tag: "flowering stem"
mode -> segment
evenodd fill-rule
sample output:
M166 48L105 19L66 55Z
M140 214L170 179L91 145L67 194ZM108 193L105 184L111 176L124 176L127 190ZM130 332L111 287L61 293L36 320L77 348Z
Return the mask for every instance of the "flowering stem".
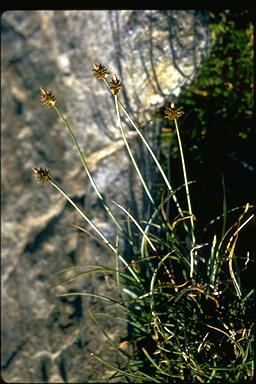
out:
M191 226L192 246L196 245L195 244L194 228L193 215L191 205L190 196L189 191L187 178L186 169L183 151L182 145L179 132L178 124L176 119L174 119L176 129L178 140L180 151L182 165L184 178L186 193L188 206L188 210L189 210Z
M118 104L118 99L116 95L114 97L115 101L116 113L117 113L118 121L121 133L125 144L130 157L135 168L141 181L144 188L152 204L154 204L154 201L147 187L145 182L137 165L132 153L130 149L130 147L125 136L120 115Z
M146 140L135 123L128 113L123 105L120 100L118 100L121 107L129 120L133 126L143 142L148 150L151 156L155 162L167 186L171 193L173 192L173 190L161 166L153 152ZM174 201L181 216L184 216L176 197L174 193L172 196Z
M172 196L178 210L179 214L183 217L184 215L182 210L175 195L170 183L167 178L161 166L153 152L146 140L140 131L139 128L126 110L124 106L118 97L116 97L118 102L126 116L140 137L144 144L148 150L151 156L155 162L167 186L171 193L173 193ZM111 90L107 80L105 78L104 81L107 87L110 91L111 93Z
M55 187L72 205L85 220L95 231L112 251L116 254L117 254L120 259L123 263L128 269L138 283L141 281L139 279L132 269L114 247L103 234L92 222L80 209L66 193L51 179L49 180L53 187Z
M118 102L120 105L125 114L133 126L143 142L148 150L151 156L155 162L168 188L172 195L172 197L176 206L181 217L184 217L184 214L180 206L174 191L171 186L170 182L166 176L161 166L152 150L144 137L140 131L139 128L130 116L123 105L119 99L118 98ZM185 223L184 222L184 227L188 232L188 229Z

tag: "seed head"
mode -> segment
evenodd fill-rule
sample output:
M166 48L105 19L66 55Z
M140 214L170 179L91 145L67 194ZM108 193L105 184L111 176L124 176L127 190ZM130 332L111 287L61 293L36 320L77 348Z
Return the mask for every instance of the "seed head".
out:
M181 107L175 106L173 102L172 102L170 107L166 107L165 112L164 110L165 117L171 120L175 120L182 116L184 114L183 109L183 107Z
M37 181L41 183L45 183L51 180L50 171L48 169L40 167L39 169L35 168L33 168L33 175L36 179Z
M123 85L123 83L118 79L116 75L112 75L112 81L109 82L109 84L111 91L113 95L117 95L120 89Z
M106 67L101 64L94 64L92 69L94 77L99 80L103 80L107 77L109 73Z
M54 106L56 102L56 99L52 92L48 91L47 91L41 87L40 88L41 100L43 104L47 105L49 107Z

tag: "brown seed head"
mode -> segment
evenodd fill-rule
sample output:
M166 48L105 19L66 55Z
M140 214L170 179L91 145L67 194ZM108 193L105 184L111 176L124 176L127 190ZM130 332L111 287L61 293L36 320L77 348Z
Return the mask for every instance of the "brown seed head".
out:
M111 91L113 95L117 95L120 89L123 85L123 83L118 79L116 75L112 75L112 81L109 82L109 84Z
M40 88L41 100L43 104L47 105L49 107L54 106L56 102L56 99L52 92L48 91L47 91L41 87Z
M165 112L164 110L165 117L171 120L175 120L182 116L184 114L183 109L182 107L175 106L172 102L170 107L166 107Z
M41 183L45 183L51 180L50 171L48 169L40 167L39 169L35 168L33 168L33 175L36 179L37 181Z
M101 64L94 64L92 69L94 77L99 80L103 80L107 77L109 73L106 67Z

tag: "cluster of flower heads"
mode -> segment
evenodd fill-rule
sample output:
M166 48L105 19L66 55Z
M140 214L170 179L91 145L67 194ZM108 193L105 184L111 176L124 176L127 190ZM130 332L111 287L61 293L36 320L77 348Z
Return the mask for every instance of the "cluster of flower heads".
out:
M107 67L101 64L94 64L92 69L94 77L99 80L106 80L109 74ZM113 95L117 95L123 85L123 83L119 80L115 74L112 75L112 79L108 84L108 85Z
M103 80L107 78L107 77L110 73L104 65L100 64L94 64L92 69L94 77L99 80Z
M92 70L94 77L99 80L104 80L107 84L113 95L117 95L124 84L119 80L115 74L112 75L112 80L107 83L107 78L110 73L107 68L107 67L101 64L94 64ZM171 103L170 107L166 107L164 113L166 118L170 120L176 120L184 114L182 107L179 107ZM51 91L47 91L40 86L41 99L42 103L50 107L54 106L56 102L56 98Z
M99 80L104 80L107 84L109 88L114 96L118 94L123 84L117 77L114 73L112 76L112 80L107 83L107 78L110 73L107 68L107 67L101 64L94 64L92 71L95 78ZM167 106L164 112L166 118L170 120L175 120L184 115L183 108L175 105L172 102L169 108ZM40 167L39 169L33 167L33 173L35 178L41 183L45 183L51 180L50 172L48 169ZM40 88L41 102L49 107L53 107L56 103L56 99L52 92L48 91L41 87Z
M171 106L166 108L164 112L165 116L165 118L168 118L170 120L176 120L184 114L183 107L180 107L173 104L175 103L171 103Z
M56 102L56 98L55 97L51 91L47 91L41 87L40 88L41 100L43 104L48 105L46 106L50 107L54 106Z
M33 168L33 175L38 182L43 183L48 183L46 182L51 181L51 177L50 172L48 169L40 167L39 169L35 168Z

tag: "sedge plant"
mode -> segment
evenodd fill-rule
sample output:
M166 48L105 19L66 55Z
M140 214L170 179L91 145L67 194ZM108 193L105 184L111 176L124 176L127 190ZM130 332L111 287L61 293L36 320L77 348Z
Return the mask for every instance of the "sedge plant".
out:
M237 261L236 246L240 234L253 219L252 206L239 207L235 210L239 214L233 225L226 229L228 210L216 219L223 222L222 232L209 237L205 243L198 242L199 235L195 227L186 166L178 120L183 114L182 108L172 104L165 109L165 117L174 122L176 131L184 181L183 185L176 189L172 188L172 182L165 174L161 165L139 127L127 111L119 96L123 84L114 73L108 81L109 71L103 64L94 64L92 71L95 78L103 82L113 99L119 129L132 164L145 191L150 207L148 217L137 219L128 207L123 207L119 202L112 202L127 216L127 226L121 225L103 199L90 173L86 161L68 121L57 106L55 97L52 93L41 88L41 96L43 103L54 109L65 124L79 153L85 172L108 214L116 225L119 231L116 243L112 244L87 215L64 191L54 180L49 170L41 167L33 170L34 174L38 181L50 184L62 194L89 226L90 230L77 226L77 228L92 236L113 254L114 264L113 269L98 265L89 271L80 273L58 283L62 285L84 277L89 273L102 273L112 279L119 293L119 299L83 292L72 292L59 294L58 296L80 295L86 299L89 295L122 307L122 314L116 319L127 324L128 334L126 341L127 348L123 348L119 340L112 340L102 326L101 318L113 316L109 313L90 313L96 326L101 330L113 348L124 357L125 363L117 368L103 357L92 352L92 356L114 372L107 377L108 382L116 381L140 383L146 382L163 383L235 383L252 381L254 373L253 348L253 326L246 313L251 310L254 292L243 286L242 273L255 264L252 255L245 250L246 258ZM142 175L139 164L127 139L123 123L124 116L128 121L149 153L166 189L160 198L151 190L149 181ZM125 236L132 248L133 258L129 263L119 251L119 235ZM187 204L184 208L180 203L178 197L181 190L185 191ZM169 201L174 201L174 207L169 214ZM188 236L190 241L184 241ZM134 226L131 231L131 222ZM67 268L58 273L65 272Z

